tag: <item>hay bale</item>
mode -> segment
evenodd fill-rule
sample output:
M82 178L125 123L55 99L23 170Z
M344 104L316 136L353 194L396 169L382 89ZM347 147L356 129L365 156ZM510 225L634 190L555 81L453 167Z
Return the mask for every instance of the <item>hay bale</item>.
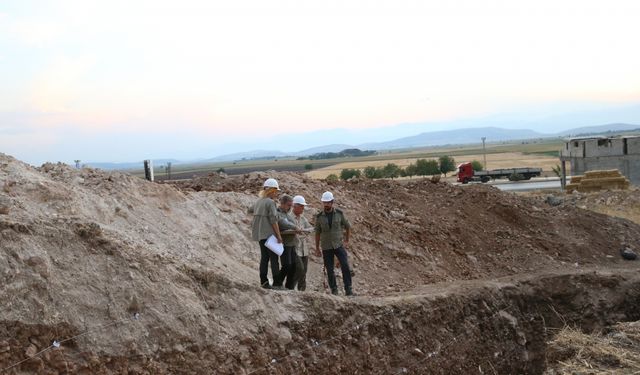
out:
M574 192L572 191L577 190L580 185L577 183L571 183L566 185L566 191L569 193Z
M630 185L629 181L618 170L614 169L615 170L604 170L590 171L586 172L584 176L580 176L572 177L571 184L567 185L567 189L570 193L575 190L582 192L595 192L604 189L619 189L621 190L628 189Z
M585 186L579 185L576 190L582 193L588 193L597 192L601 190L600 186Z
M599 186L611 184L623 184L627 181L625 177L604 177L600 178L587 178L583 179L580 183L581 186Z
M615 177L619 177L621 176L620 172L616 169L612 169L614 170L603 170L589 171L585 172L585 177L590 179L593 178L600 178Z

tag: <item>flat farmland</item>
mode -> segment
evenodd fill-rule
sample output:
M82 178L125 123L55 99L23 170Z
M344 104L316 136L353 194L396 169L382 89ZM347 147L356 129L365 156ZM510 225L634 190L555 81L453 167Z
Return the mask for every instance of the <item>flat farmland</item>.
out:
M221 169L230 175L244 174L255 171L264 171L269 170L302 172L307 171L307 167L313 168L306 174L315 179L322 179L333 173L339 175L342 169L349 168L363 169L368 166L383 166L389 163L394 163L403 168L419 159L436 159L444 154L453 157L457 163L474 160L483 161L483 150L481 144L436 146L388 151L380 151L374 155L362 157L348 157L310 160L297 158L292 156L270 159L183 164L173 164L171 176L171 180L187 179L208 174ZM541 167L547 174L552 175L551 168L559 163L557 153L564 143L561 139L545 139L492 143L486 145L487 160L489 169L526 166L533 167ZM155 165L155 175L157 180L163 180L167 178L166 172L161 165ZM145 176L141 169L128 172L140 177Z
M487 153L486 157L488 169L494 169L520 167L527 167L542 168L544 172L551 172L552 168L561 163L558 158L542 153L505 152L503 153ZM368 166L381 167L389 163L393 163L403 168L419 159L428 159L437 160L439 157L406 157L409 155L396 155L388 154L389 159L375 160L355 160L340 163L307 172L308 176L315 179L322 179L331 174L335 174L339 176L341 171L348 168L355 169L363 169ZM483 154L470 154L454 156L456 164L476 160L483 162Z

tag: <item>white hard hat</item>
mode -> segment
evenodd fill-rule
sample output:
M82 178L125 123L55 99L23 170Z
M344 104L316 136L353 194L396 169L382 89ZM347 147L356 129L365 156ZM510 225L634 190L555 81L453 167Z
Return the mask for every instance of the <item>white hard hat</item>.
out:
M273 178L268 178L264 183L264 188L276 188L277 190L281 190L279 188L278 181Z
M293 197L293 204L297 204L305 206L307 205L304 197L300 195L298 195Z
M323 193L321 199L322 202L330 202L334 200L334 197L332 193L328 191L327 191Z

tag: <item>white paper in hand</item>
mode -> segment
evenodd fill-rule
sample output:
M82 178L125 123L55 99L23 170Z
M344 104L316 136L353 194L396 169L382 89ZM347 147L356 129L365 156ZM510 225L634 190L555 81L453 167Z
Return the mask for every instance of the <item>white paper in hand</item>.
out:
M278 243L277 238L273 235L271 235L267 240L264 245L273 252L279 256L283 254L284 248L282 243Z

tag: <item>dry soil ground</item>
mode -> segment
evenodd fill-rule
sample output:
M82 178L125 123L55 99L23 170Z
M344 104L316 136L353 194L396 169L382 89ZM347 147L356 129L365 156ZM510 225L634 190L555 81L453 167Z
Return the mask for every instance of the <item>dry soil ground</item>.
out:
M640 320L640 280L637 263L623 260L618 253L623 246L640 249L640 224L587 210L591 197L568 196L558 205L549 205L545 196L519 196L481 185L461 187L421 180L407 182L354 180L330 185L296 173L255 173L232 177L215 174L174 185L151 183L125 174L49 164L36 169L0 153L0 372L11 374L43 373L128 374L333 374L542 373L547 367L547 343L562 326L573 325L588 332L617 322ZM306 215L313 221L322 191L331 190L354 226L350 251L355 269L355 298L328 295L323 287L321 262L311 260L309 275L310 291L268 291L258 287L258 246L250 240L250 216L245 213L266 177L277 177L284 193L304 195L311 204Z

